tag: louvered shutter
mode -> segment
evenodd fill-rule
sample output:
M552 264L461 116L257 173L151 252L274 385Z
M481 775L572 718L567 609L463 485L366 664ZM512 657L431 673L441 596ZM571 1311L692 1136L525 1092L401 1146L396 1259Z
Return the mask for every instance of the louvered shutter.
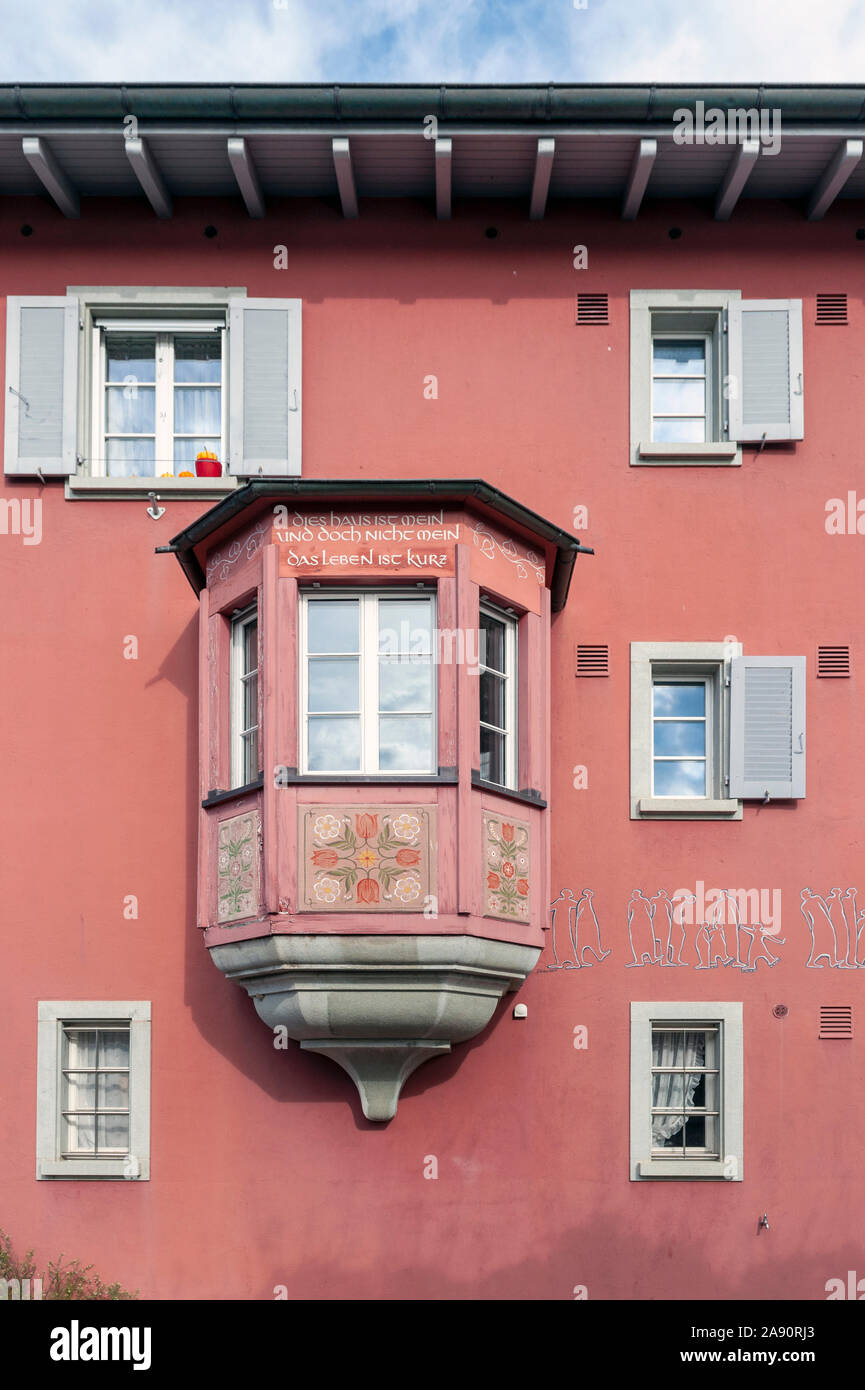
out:
M729 396L729 432L732 439L745 441L804 439L802 316L802 300L732 300L728 312L729 362L733 388Z
M803 798L805 793L805 656L743 656L732 659L731 667L730 797L743 799L764 798Z
M78 380L78 301L73 297L29 297L8 296L7 304L6 389L4 395L5 425L5 450L4 469L7 474L68 476L76 472L76 436Z
M284 299L237 299L229 300L229 472L238 476L284 476L301 474L301 300Z

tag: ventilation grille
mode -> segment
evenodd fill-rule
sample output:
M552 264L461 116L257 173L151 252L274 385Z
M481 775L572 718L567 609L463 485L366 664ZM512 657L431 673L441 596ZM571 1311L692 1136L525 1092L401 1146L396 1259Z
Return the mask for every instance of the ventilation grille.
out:
M821 1006L819 1011L820 1027L818 1037L822 1039L853 1039L853 1013L852 1006Z
M847 293L840 293L832 294L824 293L816 296L816 323L827 325L846 325L848 321L847 316Z
M609 323L608 312L608 293L579 293L577 297L577 305L576 320L577 324L605 324Z
M850 677L850 651L849 646L817 646L817 677L832 678Z
M576 675L583 677L609 676L609 649L607 645L598 645L578 644L577 651Z

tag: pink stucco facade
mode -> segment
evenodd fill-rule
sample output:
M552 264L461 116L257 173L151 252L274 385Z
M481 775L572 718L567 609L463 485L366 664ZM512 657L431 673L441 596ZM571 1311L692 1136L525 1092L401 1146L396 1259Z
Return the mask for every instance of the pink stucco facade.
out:
M91 202L86 218L68 222L37 199L5 200L0 251L1 295L64 295L68 285L245 286L249 297L297 297L303 304L303 479L481 479L568 531L596 551L577 560L566 608L552 615L536 643L543 688L531 756L545 811L477 792L477 810L496 808L543 830L532 919L503 938L545 945L538 966L479 1036L411 1075L390 1124L365 1121L349 1079L326 1058L274 1046L246 995L214 969L199 927L199 874L214 856L200 800L214 784L200 764L199 729L219 707L204 697L200 603L171 554L154 554L212 503L168 498L157 522L141 500L65 499L62 481L4 479L2 498L42 500L41 543L0 534L4 624L0 765L3 769L3 1016L14 1064L4 1069L0 1225L46 1260L62 1249L148 1297L223 1299L324 1298L568 1299L583 1285L591 1298L823 1299L826 1281L860 1265L865 1199L859 1179L862 971L825 958L813 969L800 895L863 884L864 743L860 663L863 535L827 533L826 503L861 488L861 359L865 345L857 203L840 204L813 226L785 202L743 202L730 224L714 222L696 205L648 204L631 224L601 203L551 210L536 224L510 205L472 205L444 224L411 200L372 201L354 223L314 199L279 206L252 222L233 200L179 201L172 220L158 223L129 202ZM630 642L722 643L733 638L751 653L806 656L808 792L800 801L746 801L741 821L648 821L629 818ZM743 446L741 467L630 467L629 291L720 287L753 299L802 299L806 437L790 445ZM34 1159L38 1000L152 1001L151 1153L147 1182L36 1181ZM629 1169L630 1003L680 1000L743 1003L744 1180L633 1182ZM628 899L698 885L781 891L776 966L696 968L628 967ZM295 889L288 841L300 801L437 805L443 909L458 926L457 787L317 788L280 792L281 838L265 868L270 913ZM554 971L548 902L589 888L606 958ZM853 1006L852 1040L818 1039L820 1007ZM585 290L609 294L609 324L575 325L575 296ZM851 678L817 679L817 646L849 645ZM816 326L815 295L847 290L848 324ZM608 645L609 677L577 678L576 647ZM574 269L574 243L588 248L588 269ZM274 268L276 244L288 245L288 269ZM138 918L123 915L128 894L138 899Z

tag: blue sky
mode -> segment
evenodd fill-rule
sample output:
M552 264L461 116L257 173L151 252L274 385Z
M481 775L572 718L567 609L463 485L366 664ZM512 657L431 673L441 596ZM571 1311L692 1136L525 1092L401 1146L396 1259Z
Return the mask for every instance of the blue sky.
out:
M865 5L859 0L591 0L522 0L233 0L144 0L143 5L109 0L0 0L0 81L305 82L465 82L576 81L865 82Z

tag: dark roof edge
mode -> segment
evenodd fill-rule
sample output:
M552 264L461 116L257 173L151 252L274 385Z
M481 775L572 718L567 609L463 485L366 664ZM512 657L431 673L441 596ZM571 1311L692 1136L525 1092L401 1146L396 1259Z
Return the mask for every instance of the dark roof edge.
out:
M556 544L557 552L550 584L552 610L558 612L565 606L577 553L595 553L581 544L577 538L482 480L324 480L285 478L256 478L223 499L177 535L160 551L170 551L176 555L197 595L205 587L206 578L194 549L258 500L269 498L301 501L353 499L406 498L455 503L474 500L486 505L543 539Z
M433 115L442 120L504 121L508 122L672 120L675 110L703 100L708 108L780 108L785 122L824 120L865 123L865 86L850 84L693 83L627 84L392 84L140 83L92 84L0 83L0 120L121 119L130 113L144 119L206 120L403 121Z

